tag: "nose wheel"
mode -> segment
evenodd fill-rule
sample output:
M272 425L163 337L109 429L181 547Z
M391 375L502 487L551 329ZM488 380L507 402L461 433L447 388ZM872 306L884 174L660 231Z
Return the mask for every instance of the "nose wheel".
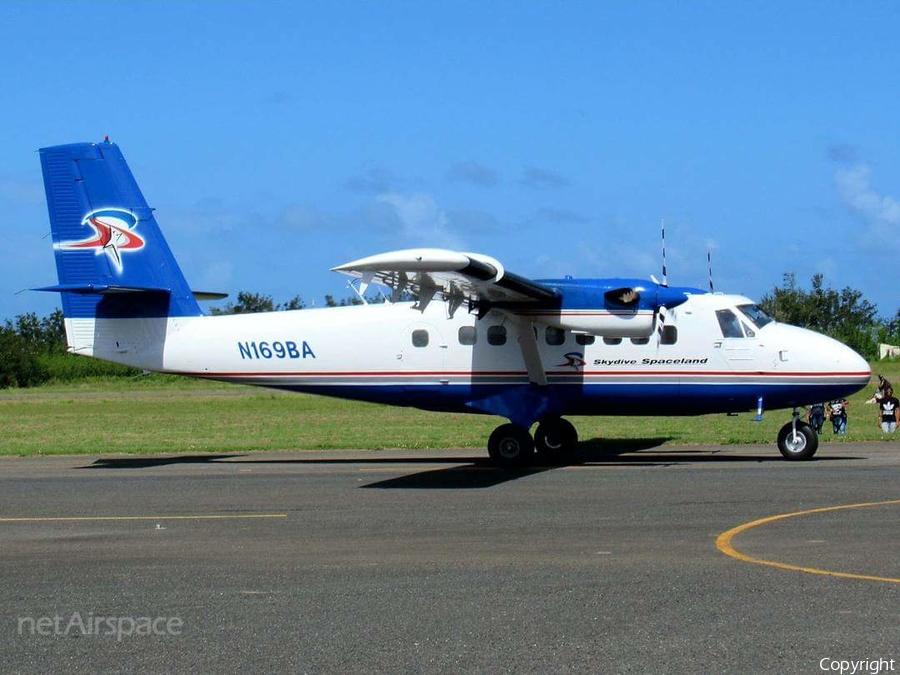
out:
M798 411L794 409L792 421L786 424L780 429L777 440L778 449L786 460L793 461L809 460L814 456L818 448L818 437L814 429L807 423L800 421Z

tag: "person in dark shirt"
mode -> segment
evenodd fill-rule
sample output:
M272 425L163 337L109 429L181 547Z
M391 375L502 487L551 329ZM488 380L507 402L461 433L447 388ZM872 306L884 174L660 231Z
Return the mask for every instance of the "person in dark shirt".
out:
M879 402L881 421L881 425L883 433L894 433L900 420L900 402L894 395L892 387L887 387L884 391L884 396Z
M809 407L808 418L808 422L815 429L816 433L821 435L825 419L825 403L816 403Z
M846 435L848 415L847 414L847 408L850 402L843 398L829 402L827 407L829 415L833 425L833 433L838 434L842 436Z

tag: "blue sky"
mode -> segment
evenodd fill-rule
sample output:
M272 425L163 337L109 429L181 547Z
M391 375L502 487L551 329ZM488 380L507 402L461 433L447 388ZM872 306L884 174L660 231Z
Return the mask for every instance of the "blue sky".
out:
M0 204L7 254L0 272L0 319L33 310L42 315L57 307L55 296L18 291L56 281L36 148L109 136L120 145L191 284L201 290L262 292L282 302L298 294L311 303L349 295L344 279L328 268L381 251L425 245L486 253L526 277L660 275L659 223L666 219L670 284L707 286L706 249L711 246L716 289L759 297L792 271L804 285L818 271L832 287L853 286L890 316L900 307L900 69L900 3L822 2L625 2L5 3L0 26L0 76L5 92L0 119L6 134L0 161Z

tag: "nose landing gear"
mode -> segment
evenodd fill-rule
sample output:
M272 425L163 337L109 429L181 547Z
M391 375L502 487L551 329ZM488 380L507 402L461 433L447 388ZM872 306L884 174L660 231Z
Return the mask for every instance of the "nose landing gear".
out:
M778 448L784 458L791 461L808 460L814 456L818 447L818 437L814 429L808 424L800 420L798 409L794 408L791 421L783 426L778 433L777 442Z

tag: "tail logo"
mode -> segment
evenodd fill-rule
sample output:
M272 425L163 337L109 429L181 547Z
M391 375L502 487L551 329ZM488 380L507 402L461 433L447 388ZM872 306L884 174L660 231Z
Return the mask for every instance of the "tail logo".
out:
M82 225L92 227L95 235L80 241L61 242L57 245L59 250L68 251L94 249L96 254L105 254L114 267L120 274L123 270L122 254L134 252L142 249L145 244L144 239L134 231L138 220L135 215L129 211L118 209L107 208L93 211L85 216L82 221Z

